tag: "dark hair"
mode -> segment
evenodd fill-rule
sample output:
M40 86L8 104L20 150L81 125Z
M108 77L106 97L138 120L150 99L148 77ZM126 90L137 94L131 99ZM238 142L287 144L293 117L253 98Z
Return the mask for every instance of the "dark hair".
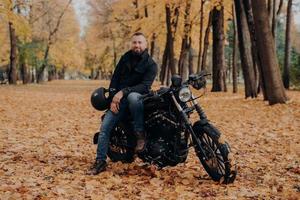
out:
M132 37L135 36L142 36L146 38L144 34L141 32L135 32L132 36Z

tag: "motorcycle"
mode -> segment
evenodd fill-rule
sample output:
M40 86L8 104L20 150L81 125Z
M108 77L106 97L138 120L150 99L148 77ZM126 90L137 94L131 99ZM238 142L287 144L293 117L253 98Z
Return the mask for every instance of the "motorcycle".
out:
M218 181L226 184L234 182L237 173L229 158L230 150L229 144L221 139L221 134L219 130L209 122L203 110L197 101L202 95L195 97L192 93L190 86L198 90L206 88L206 78L207 74L203 71L198 74L194 74L190 75L187 81L183 82L181 77L177 75L172 76L171 81L172 83L170 87L162 87L158 90L141 96L144 103L144 112L146 139L146 143L145 150L137 155L142 161L156 166L160 169L167 166L175 166L186 161L190 148L194 148L196 154L208 174L214 181ZM136 158L134 150L136 145L136 139L133 133L132 119L128 116L120 121L111 133L109 149L107 156L114 162L120 161L124 163L132 163ZM196 111L198 115L198 120L192 124L190 118L191 114ZM96 132L93 139L94 144L97 144L99 132Z

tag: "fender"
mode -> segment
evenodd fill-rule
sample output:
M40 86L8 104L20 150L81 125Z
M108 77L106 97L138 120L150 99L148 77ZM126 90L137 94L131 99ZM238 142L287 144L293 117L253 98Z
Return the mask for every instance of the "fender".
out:
M204 132L206 132L206 133L211 135L214 139L218 140L220 138L221 134L218 129L211 124L209 122L207 119L203 119L196 121L193 126L193 129L196 134L200 134Z

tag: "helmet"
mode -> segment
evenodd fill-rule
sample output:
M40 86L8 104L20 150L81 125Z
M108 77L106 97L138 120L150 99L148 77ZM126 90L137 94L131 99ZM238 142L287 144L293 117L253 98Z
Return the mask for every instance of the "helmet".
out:
M93 107L97 110L101 111L106 110L109 106L109 102L108 97L105 96L105 94L107 91L105 88L101 87L97 89L92 93L91 98L91 103Z

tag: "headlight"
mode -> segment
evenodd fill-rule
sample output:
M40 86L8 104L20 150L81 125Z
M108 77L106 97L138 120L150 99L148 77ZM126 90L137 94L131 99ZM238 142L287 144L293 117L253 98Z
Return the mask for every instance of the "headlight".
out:
M192 95L192 94L189 88L187 87L183 87L185 88L180 89L179 93L179 97L180 101L185 102L189 101L191 99Z

